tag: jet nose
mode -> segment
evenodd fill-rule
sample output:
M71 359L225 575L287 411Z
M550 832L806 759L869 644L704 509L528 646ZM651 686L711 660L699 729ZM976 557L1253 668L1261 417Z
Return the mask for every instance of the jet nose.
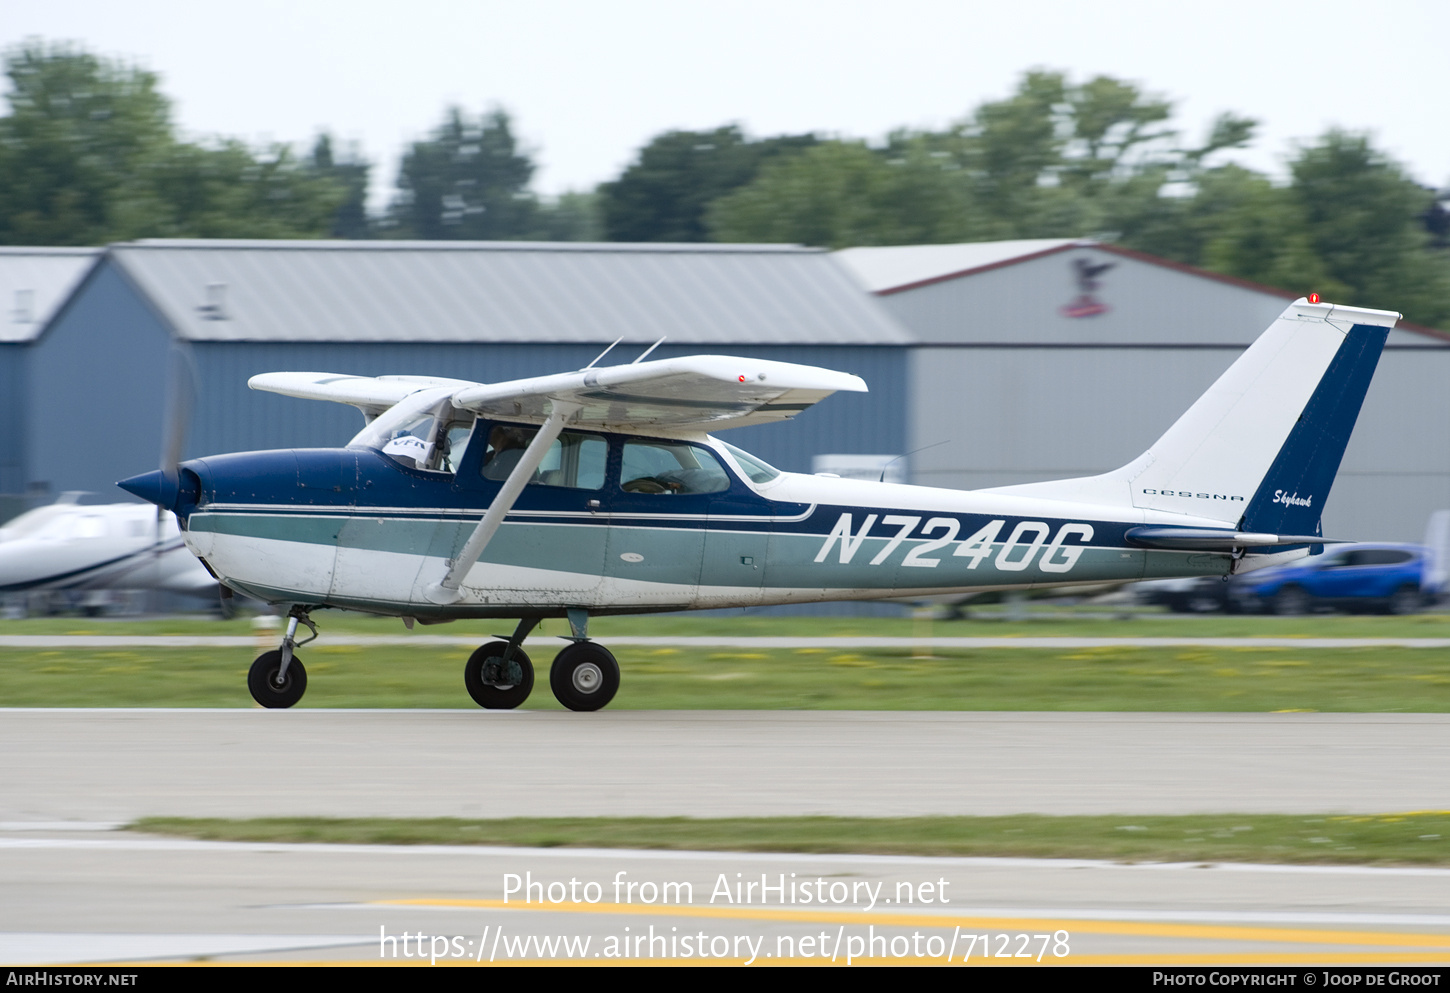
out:
M160 470L152 471L120 481L117 485L128 492L167 510L174 510L178 497L178 484L176 479L170 478Z

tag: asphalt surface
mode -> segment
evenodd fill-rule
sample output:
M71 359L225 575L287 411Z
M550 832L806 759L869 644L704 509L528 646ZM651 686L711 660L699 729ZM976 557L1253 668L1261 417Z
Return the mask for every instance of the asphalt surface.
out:
M1128 864L1073 860L955 859L421 846L230 844L156 838L115 830L137 816L379 816L909 814L1284 812L1314 814L1450 809L1450 715L719 712L600 712L152 710L4 710L0 720L0 964L239 962L485 966L488 962L871 963L1205 965L1342 966L1450 964L1450 869Z
M944 814L1173 814L1203 812L1359 813L1450 808L1450 714L1297 714L703 711L603 711L591 714L469 710L57 710L0 709L0 822L128 821L141 816L448 816L471 817L630 815L734 816L823 814L869 816Z
M185 961L434 965L561 961L744 964L894 963L1060 965L1260 964L1280 967L1450 964L1450 870L1208 865L1129 865L1077 860L964 859L422 846L230 844L51 830L0 834L0 961L9 964Z

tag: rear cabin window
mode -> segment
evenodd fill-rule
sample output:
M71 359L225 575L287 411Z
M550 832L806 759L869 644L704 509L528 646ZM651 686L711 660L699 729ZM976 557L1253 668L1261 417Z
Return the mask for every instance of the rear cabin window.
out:
M654 440L632 439L624 442L620 483L625 492L662 495L706 494L726 491L730 485L730 477L714 455L706 449L685 443Z
M573 432L563 432L552 444L529 484L592 490L598 490L604 486L609 445L603 437ZM506 481L539 430L533 427L497 425L490 431L481 469L482 478L499 482Z

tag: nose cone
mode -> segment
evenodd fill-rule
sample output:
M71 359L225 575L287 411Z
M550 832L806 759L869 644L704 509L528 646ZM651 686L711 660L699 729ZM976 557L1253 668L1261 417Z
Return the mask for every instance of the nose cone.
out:
M149 472L120 481L117 485L128 492L167 510L174 510L178 496L178 486L176 478L169 478L160 470L154 470Z

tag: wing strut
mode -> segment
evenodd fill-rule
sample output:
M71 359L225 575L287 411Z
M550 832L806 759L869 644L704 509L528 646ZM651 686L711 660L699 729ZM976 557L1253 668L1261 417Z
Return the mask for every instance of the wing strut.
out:
M548 418L529 444L457 557L451 561L447 573L439 583L426 589L425 594L432 603L445 604L457 602L462 596L459 587L463 579L482 554L525 486L538 468L549 448L561 433L565 421L579 410L581 405L553 400Z

